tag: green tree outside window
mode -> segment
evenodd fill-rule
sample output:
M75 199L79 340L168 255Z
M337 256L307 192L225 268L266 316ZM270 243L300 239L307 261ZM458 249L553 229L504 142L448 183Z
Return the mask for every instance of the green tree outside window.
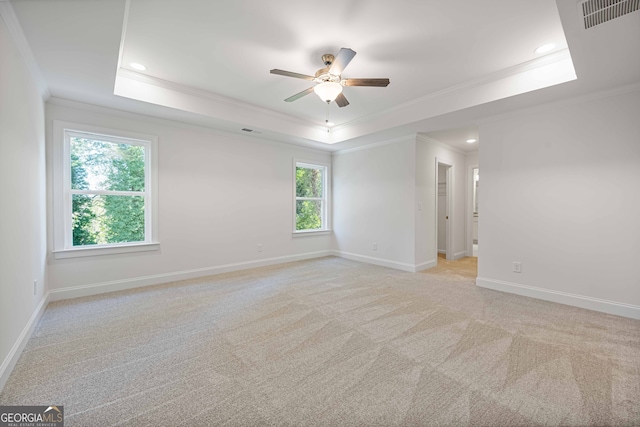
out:
M325 174L326 169L322 167L304 166L296 165L296 230L320 230L325 228L324 220Z
M136 242L145 241L145 147L141 145L108 142L87 138L71 137L70 144L72 207L72 234L74 246Z

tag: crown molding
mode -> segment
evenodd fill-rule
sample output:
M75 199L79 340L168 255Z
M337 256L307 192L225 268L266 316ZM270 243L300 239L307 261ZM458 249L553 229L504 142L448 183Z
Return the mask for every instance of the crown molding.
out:
M478 126L515 117L522 114L533 114L553 108L575 105L596 100L622 95L640 91L640 82L630 84L593 92L585 95L580 95L568 98L535 105L535 106L518 109L504 113L487 117L477 120Z
M264 108L232 99L223 97L214 93L190 87L128 70L120 69L116 74L114 89L114 95L180 110L229 123L239 124L269 132L286 135L292 138L298 138L315 143L332 144L332 135L326 132L326 128L320 125L302 120Z
M279 112L269 108L228 97L200 88L167 80L124 68L123 59L129 17L128 12L131 0L125 0L125 9L114 91L116 95L177 109L228 122L241 122L270 131L328 145L336 144L362 137L372 136L385 129L398 128L418 121L514 95L567 81L575 77L569 50L565 49L470 80L448 87L377 112L373 112L335 126L328 134L324 124L305 118ZM531 73L542 67L555 67L564 72L545 81L527 81ZM406 129L407 134L413 130Z
M181 93L186 95L199 97L211 101L229 106L247 110L276 118L283 119L301 125L324 130L324 126L320 124L295 117L231 98L225 97L215 93L151 76L131 70L121 68L117 72L118 76L161 88Z
M556 53L491 74L478 79L469 81L393 107L347 123L337 130L333 136L333 142L341 142L393 128L398 128L429 119L506 98L576 80L575 70L568 50L563 50Z
M416 140L416 135L414 132L413 134L389 139L373 143L363 145L356 147L340 150L333 151L332 154L334 156L338 156L344 154L376 148L382 146L396 143L407 142Z
M418 133L416 139L425 142L431 143L440 147L466 156L469 152L460 149L452 146L446 143L433 138L426 135L422 133Z
M120 41L119 48L116 70L120 70L122 66L123 57L124 51L124 46L128 25L130 5L130 0L125 0L125 3L123 15L123 22Z
M0 15L5 23L16 45L22 56L29 71L37 86L43 101L47 101L51 96L48 86L42 75L39 67L32 52L29 44L25 36L19 21L12 6L10 1L0 1Z
M513 76L545 66L561 62L571 58L569 49L567 48L530 61L506 68L487 75L452 86L394 106L341 124L344 127L355 124L370 121L378 117L386 115L433 99L452 94L466 91Z
M317 147L313 147L276 140L264 135L255 135L231 132L224 130L199 124L188 123L180 120L162 118L114 108L101 106L52 96L47 102L48 105L52 105L116 117L161 125L169 125L175 128L203 131L205 131L221 137L231 137L254 142L259 141L262 143L274 144L279 146L316 153L330 154L330 145L326 144Z

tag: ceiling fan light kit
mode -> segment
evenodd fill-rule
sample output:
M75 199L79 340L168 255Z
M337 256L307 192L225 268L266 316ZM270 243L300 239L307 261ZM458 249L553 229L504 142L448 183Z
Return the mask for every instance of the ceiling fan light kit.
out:
M338 83L332 82L324 82L317 85L313 88L314 92L325 102L329 103L335 100L337 96L341 94L342 90L342 86Z
M276 74L316 82L316 85L285 99L286 102L292 102L314 91L322 101L328 103L335 101L339 107L345 107L350 104L342 92L344 86L355 86L386 87L390 82L388 78L377 78L373 79L369 78L343 79L341 75L344 70L356 54L356 52L348 48L342 48L336 56L329 54L322 55L322 60L326 67L318 70L313 76L277 69L272 69L270 74Z

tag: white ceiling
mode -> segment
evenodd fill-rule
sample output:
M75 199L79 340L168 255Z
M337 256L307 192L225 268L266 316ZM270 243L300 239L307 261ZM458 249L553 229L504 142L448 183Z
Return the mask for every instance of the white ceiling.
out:
M52 96L237 132L244 126L262 131L261 137L333 150L351 147L413 132L425 132L431 137L453 145L470 132L477 132L476 122L485 116L582 93L640 81L640 13L636 12L588 30L581 29L575 0L465 0L445 2L439 0L399 1L324 0L321 4L280 0L217 2L202 0L15 0L11 3ZM358 53L343 73L343 77L388 77L392 81L387 88L347 87L343 90L350 103L348 107L326 106L314 93L288 104L283 99L309 87L311 82L269 74L272 67L310 75L323 66L320 58L323 53L337 53L340 47L350 47ZM545 56L535 55L534 48L548 42L556 42L556 49ZM327 115L338 125L328 134L322 125ZM130 70L130 62L144 63L149 69L141 73ZM460 149L474 149L461 141Z
M331 119L338 124L350 121L536 58L534 48L550 41L558 42L558 51L567 47L554 0L423 1L404 2L324 0L322 4L289 0L216 2L196 0L165 1L153 0L132 0L130 4L121 66L128 69L131 62L144 63L148 68L145 74L206 91L317 123L324 122L326 106L317 96L307 96L293 103L284 103L284 99L311 86L310 82L268 74L270 69L277 68L311 75L324 66L320 57L325 53L336 54L341 47L350 47L358 53L343 74L347 77L388 77L392 81L389 88L346 87L344 92L352 104L343 109L331 104Z

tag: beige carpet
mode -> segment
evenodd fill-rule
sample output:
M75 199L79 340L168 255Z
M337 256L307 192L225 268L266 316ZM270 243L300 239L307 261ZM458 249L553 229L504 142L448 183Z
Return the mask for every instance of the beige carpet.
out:
M640 322L475 287L472 278L435 272L411 274L331 257L50 304L0 396L0 405L64 404L67 426L201 426L212 425L353 426L527 426L640 425Z

